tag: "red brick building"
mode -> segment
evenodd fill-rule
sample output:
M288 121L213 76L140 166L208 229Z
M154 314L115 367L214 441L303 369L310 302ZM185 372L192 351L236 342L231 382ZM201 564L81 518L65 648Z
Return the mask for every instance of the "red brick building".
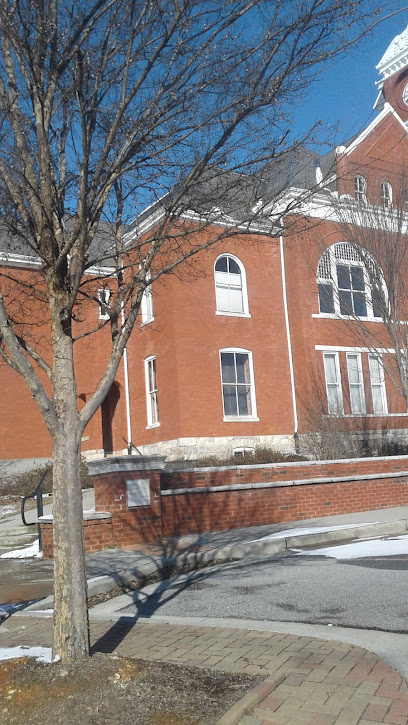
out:
M186 273L159 280L144 297L141 312L111 392L86 429L82 444L88 456L123 451L130 440L143 453L163 453L169 458L189 458L261 446L289 452L302 447L313 432L323 436L326 429L352 431L355 437L369 440L391 435L406 442L407 406L395 383L393 346L382 320L376 293L367 273L367 257L362 258L344 233L347 226L359 224L359 209L378 210L385 226L407 206L405 174L408 164L408 29L392 42L379 64L379 92L375 106L379 115L356 137L322 157L301 148L265 168L263 176L262 223L254 222L243 234L239 229L195 258L192 278ZM24 382L5 365L0 365L0 459L16 459L51 455L51 442ZM104 368L104 337L106 328L77 342L76 359L79 405L93 392ZM148 209L127 232L128 241L156 225L161 203ZM2 254L3 264L21 274L35 270L36 260L22 254ZM100 305L87 306L87 324L97 323L104 314L105 292L100 291ZM287 213L279 230L275 222L276 207L296 199L296 213ZM221 212L216 224L221 225L225 216Z

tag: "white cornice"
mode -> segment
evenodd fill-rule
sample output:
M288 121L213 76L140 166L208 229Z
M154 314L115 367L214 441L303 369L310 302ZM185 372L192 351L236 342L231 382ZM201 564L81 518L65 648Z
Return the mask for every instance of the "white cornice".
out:
M377 63L376 68L383 77L377 84L381 89L385 79L389 77L399 70L408 65L408 26L402 33L394 37L378 64Z

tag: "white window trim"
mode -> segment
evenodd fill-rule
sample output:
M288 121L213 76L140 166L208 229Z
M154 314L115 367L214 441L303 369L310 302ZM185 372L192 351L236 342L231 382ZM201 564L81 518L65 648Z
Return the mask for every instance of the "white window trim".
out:
M238 257L229 253L221 253L216 259L214 263L214 271L215 301L216 315L222 316L245 317L250 317L248 300L246 274L245 267ZM230 257L238 264L241 274L241 289L243 308L243 312L236 312L220 310L218 308L217 291L216 272L215 267L219 259L224 257Z
M333 292L334 313L326 313L320 312L320 296L318 291L319 314L313 313L312 317L331 319L356 320L375 322L383 322L383 318L373 316L373 309L372 296L373 292L366 266L363 260L350 261L345 258L335 256L334 246L339 243L334 243L323 252L318 263L318 268L323 256L328 252L330 267L330 279L322 277L316 276L316 281L317 285L331 285ZM367 316L349 315L341 314L339 289L337 281L337 265L362 267L364 271L365 297L367 312ZM373 259L373 263L377 263Z
M344 406L342 386L342 382L340 370L339 357L339 353L332 351L324 351L323 354L323 368L325 383L326 391L326 395L328 410L328 417L338 417L344 415ZM324 359L326 355L330 356L330 357L334 356L337 379L338 379L338 387L339 395L338 397L340 405L339 406L339 411L336 413L330 413L329 408L329 400L328 387Z
M382 361L382 356L378 354L370 353L368 355L368 365L370 385L371 394L373 406L374 411L374 402L372 390L372 380L370 366L370 358L377 359L379 362L380 378L381 394L383 406L384 409L382 413L374 413L372 414L380 417L388 414L388 405L386 391L385 382L384 369Z
M311 318L322 319L332 319L351 320L355 320L357 319L364 322L364 321L372 323L383 323L383 318L377 317L365 317L361 316L357 318L354 316L347 315L343 315L339 313L313 313Z
M145 381L146 401L147 423L146 429L156 428L160 426L160 421L153 423L152 406L152 392L156 392L156 406L157 404L157 386L155 391L151 391L149 384L149 365L152 360L156 361L156 356L152 355L144 360ZM157 384L157 368L156 370L156 386ZM158 412L158 406L157 409L157 415L159 415Z
M346 353L346 358L347 372L349 392L350 406L351 415L356 416L366 415L366 401L365 394L364 381L362 367L361 353L354 352L354 353L348 352L350 353ZM359 379L360 397L362 406L362 410L358 412L352 412L352 399L350 378L349 369L349 359L353 357L357 357L357 370Z
M100 288L102 289L98 289L97 293L99 308L99 319L104 320L109 320L109 313L103 313L102 310L103 306L108 306L111 293L109 289L105 288Z
M259 421L257 414L256 399L255 384L253 362L252 351L241 348L234 347L230 348L223 348L219 350L220 379L221 387L221 399L223 414L223 422L246 422L251 421L255 422ZM224 413L224 401L223 390L222 373L221 354L224 353L240 353L248 355L250 382L250 389L252 414L248 416L226 416Z
M150 284L149 286L145 288L142 298L140 306L141 316L141 326L151 323L154 319L153 307L152 288ZM147 282L151 277L150 271L148 271L145 278Z

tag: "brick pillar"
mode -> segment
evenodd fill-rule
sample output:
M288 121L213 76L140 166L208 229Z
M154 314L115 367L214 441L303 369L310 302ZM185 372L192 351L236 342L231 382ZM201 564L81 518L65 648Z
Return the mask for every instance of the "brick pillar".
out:
M141 542L150 542L162 540L162 527L160 474L164 466L165 456L128 456L109 457L89 462L88 466L89 474L93 477L95 497L95 510L110 512L112 517L113 544L121 548L133 546Z

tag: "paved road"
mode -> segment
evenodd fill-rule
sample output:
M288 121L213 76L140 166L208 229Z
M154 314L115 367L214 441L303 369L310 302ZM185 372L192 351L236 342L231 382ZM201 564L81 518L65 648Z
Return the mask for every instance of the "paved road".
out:
M374 629L398 632L408 632L408 555L382 556L341 561L319 556L298 556L289 554L267 559L252 560L205 570L150 586L143 590L132 594L135 604L121 600L121 612L150 616L156 614L168 616L213 617L221 618L232 617L246 619L292 621Z

